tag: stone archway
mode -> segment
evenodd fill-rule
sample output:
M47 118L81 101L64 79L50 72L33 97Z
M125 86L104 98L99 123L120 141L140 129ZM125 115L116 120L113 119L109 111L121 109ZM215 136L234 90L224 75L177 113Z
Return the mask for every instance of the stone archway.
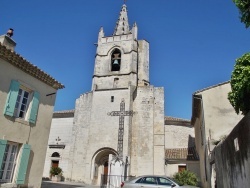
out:
M117 153L114 149L110 148L101 148L103 149L99 149L94 155L92 159L92 167L91 174L92 184L95 185L100 185L100 183L101 181L105 183L107 183L107 177L109 170L109 156L110 154L115 155L117 155ZM104 179L101 180L102 176Z
M59 167L59 163L61 158L60 153L56 152L54 152L51 154L50 161L51 161L50 165L50 169L49 170L52 168L53 167ZM51 178L50 170L49 172L50 178Z
M51 159L51 167L59 167L60 155L58 152L54 152L53 154L52 152Z

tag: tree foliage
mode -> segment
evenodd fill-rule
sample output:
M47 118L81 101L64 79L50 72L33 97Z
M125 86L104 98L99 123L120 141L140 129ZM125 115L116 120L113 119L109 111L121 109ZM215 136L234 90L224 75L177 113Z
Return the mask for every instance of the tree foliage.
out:
M250 110L250 53L246 53L241 57L237 59L236 58L236 63L234 67L234 69L231 76L231 87L232 91L228 93L228 98L231 104L234 108L237 114L241 111L243 115L246 115Z
M188 170L183 170L183 171L176 173L173 178L175 181L181 185L189 185L196 186L198 182L198 178L197 178L196 174Z
M243 22L245 25L247 29L250 25L250 0L233 0L233 1L238 8L239 9L241 22Z

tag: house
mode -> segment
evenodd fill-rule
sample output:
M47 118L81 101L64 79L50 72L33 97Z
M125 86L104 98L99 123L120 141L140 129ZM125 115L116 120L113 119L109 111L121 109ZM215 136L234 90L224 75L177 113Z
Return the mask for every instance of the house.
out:
M21 55L17 54L14 50L16 43L11 37L13 35L9 34L0 36L0 121L0 187L30 187L39 188L41 184L44 163L51 123L56 96L57 90L65 87L49 75L23 58Z
M53 167L60 167L63 171L63 175L64 177L68 177L70 176L68 167L70 154L70 148L72 140L72 134L74 115L74 110L66 110L62 111L57 111L53 113L53 115L51 127L48 144L47 147L46 158L43 173L43 177L45 178L49 178L50 176L50 168Z
M175 173L180 172L183 170L188 170L196 174L199 180L200 177L199 156L196 150L195 145L194 128L191 124L190 120L183 119L166 116L165 119L165 175L172 177Z
M234 109L227 98L229 90L231 92L231 87L230 82L224 82L195 92L192 97L193 97L192 112L192 118L191 123L194 127L195 131L195 143L197 151L199 155L200 161L200 167L201 183L202 187L207 188L214 186L214 179L213 175L214 167L214 161L210 160L211 154L216 144L217 144L227 136L242 118L242 115L237 115Z

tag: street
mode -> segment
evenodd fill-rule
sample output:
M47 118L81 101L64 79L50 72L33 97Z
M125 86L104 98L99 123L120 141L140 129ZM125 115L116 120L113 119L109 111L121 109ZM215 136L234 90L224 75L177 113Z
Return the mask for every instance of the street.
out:
M100 187L98 186L87 185L83 183L67 182L57 182L47 181L43 181L42 184L41 188L96 188Z

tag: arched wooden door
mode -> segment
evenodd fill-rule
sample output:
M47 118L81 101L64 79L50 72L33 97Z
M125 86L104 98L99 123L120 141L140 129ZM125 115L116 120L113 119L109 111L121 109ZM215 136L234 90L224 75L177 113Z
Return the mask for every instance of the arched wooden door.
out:
M107 185L105 184L107 184L108 174L108 162L107 160L104 164L104 173L103 171L104 179L103 184Z

